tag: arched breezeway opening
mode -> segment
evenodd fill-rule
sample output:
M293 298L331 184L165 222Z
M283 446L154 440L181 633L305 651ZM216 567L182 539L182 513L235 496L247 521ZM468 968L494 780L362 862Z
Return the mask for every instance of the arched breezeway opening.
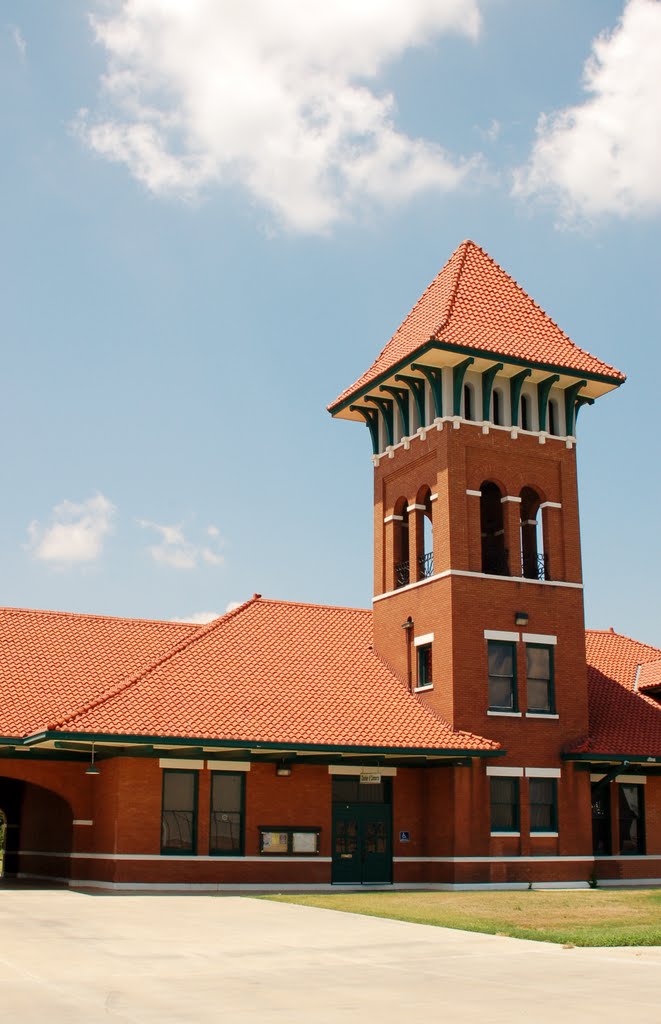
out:
M18 877L41 879L61 879L69 877L73 835L73 814L70 805L63 797L49 789L24 780L0 776L0 812L4 818L4 845L2 861L2 879L10 879Z

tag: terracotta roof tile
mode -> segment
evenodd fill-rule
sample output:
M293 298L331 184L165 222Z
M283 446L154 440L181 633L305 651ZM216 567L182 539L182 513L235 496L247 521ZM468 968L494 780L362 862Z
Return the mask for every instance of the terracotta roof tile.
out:
M615 386L626 380L622 373L575 345L557 325L491 257L472 241L466 240L460 245L422 296L369 369L330 406L331 410L403 360L410 358L431 339L508 358L567 369L577 374L589 373L611 378Z
M422 703L372 652L372 616L371 611L254 599L188 637L160 660L91 708L53 724L65 732L108 733L282 744L444 749L485 751L498 749L499 744L468 733L456 732Z
M199 627L187 624L10 608L0 608L0 685L3 691L0 706L0 736L12 737L27 735L64 716L114 687L160 653L170 649L177 641L197 631Z
M589 710L590 732L588 738L574 749L582 752L620 755L661 756L661 706L653 699L634 689L639 666L658 662L661 657L661 650L612 631L590 631L586 631L586 650L588 665Z

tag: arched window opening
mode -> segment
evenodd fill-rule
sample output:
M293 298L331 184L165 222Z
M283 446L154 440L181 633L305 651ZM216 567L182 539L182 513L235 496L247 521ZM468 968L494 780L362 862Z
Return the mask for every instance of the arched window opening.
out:
M488 481L481 484L480 513L481 541L482 551L482 572L494 575L509 576L508 554L505 544L502 494L500 489L494 482Z
M498 389L494 389L492 395L492 420L495 425L503 425L503 399L501 391Z
M418 580L430 577L434 574L434 563L431 492L428 486L419 491L416 499L417 533L417 572L416 576Z
M553 435L558 435L558 424L559 422L557 400L551 399L548 404L548 408L547 412L548 418L548 432Z
M524 430L531 430L530 405L530 398L526 395L522 395L520 402L521 415L520 422L521 428Z
M526 487L521 492L521 525L520 529L521 537L521 571L524 578L542 580L549 579L547 557L544 552L540 506L541 500L534 488Z
M410 581L408 503L406 498L399 498L395 506L394 513L394 565L395 587L397 588L408 585Z
M464 419L474 421L474 413L473 390L471 384L465 384L463 390Z

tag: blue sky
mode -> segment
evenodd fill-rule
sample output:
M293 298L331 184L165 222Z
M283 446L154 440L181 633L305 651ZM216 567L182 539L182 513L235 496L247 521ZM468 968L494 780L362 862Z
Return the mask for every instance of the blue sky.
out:
M371 598L371 449L365 428L331 420L324 407L366 368L457 245L468 236L484 247L580 345L629 374L626 385L581 414L578 448L587 621L660 644L658 376L661 177L661 4L654 0L536 0L378 0L212 2L208 0L105 2L5 0L0 16L0 49L2 413L5 461L0 603L156 618L219 612L259 590L264 596L364 606Z

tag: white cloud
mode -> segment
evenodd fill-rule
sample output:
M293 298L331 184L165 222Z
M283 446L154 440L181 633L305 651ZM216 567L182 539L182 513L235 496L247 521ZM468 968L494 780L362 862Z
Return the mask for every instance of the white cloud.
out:
M222 543L218 529L214 526L208 527L205 532L212 539L209 544L196 544L187 539L180 525L163 525L147 520L137 520L141 527L156 531L160 536L160 542L149 546L147 550L155 561L177 569L195 569L201 561L207 564L217 566L222 564L223 557L219 549Z
M243 602L237 601L232 601L227 604L225 610L225 614L233 611L240 607Z
M304 232L323 231L366 201L398 202L426 188L444 191L456 188L474 164L454 158L433 142L408 137L394 127L395 98L368 87L388 62L448 31L475 38L480 30L479 0L281 0L244 0L239 4L224 0L121 0L111 16L91 18L97 40L107 51L107 70L101 81L100 111L81 111L75 126L92 149L106 158L126 164L132 174L152 192L191 198L210 185L239 185L288 227Z
M199 612L194 612L187 616L179 618L173 618L171 621L179 623L186 623L203 625L208 623L219 617L220 613L213 611L201 611Z
M27 56L27 46L26 41L19 27L14 25L10 27L11 36L22 61L25 61Z
M566 215L591 217L602 214L643 214L661 211L661 4L656 0L629 0L619 22L612 32L602 34L594 40L591 55L584 68L584 85L588 96L582 104L540 118L537 129L537 139L528 165L517 172L513 193L525 196L538 195L558 201Z
M80 503L65 500L53 508L51 525L44 528L35 520L28 526L29 542L28 547L32 550L34 557L41 560L62 565L95 561L100 557L105 537L111 532L116 509L110 501L100 493Z

